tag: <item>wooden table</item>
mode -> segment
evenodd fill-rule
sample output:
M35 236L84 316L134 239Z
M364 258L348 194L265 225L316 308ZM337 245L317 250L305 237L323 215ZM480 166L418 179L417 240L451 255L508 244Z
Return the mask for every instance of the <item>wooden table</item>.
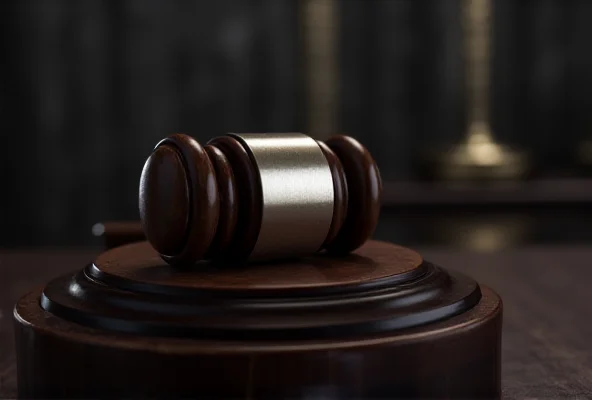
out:
M425 258L446 267L467 273L498 291L504 301L503 376L502 384L504 397L509 399L538 398L578 398L592 394L592 298L590 290L592 279L592 247L532 247L492 253L478 253L447 249L427 248L419 249ZM16 370L13 346L12 307L17 298L29 290L48 281L52 277L66 271L79 268L97 254L99 250L49 250L0 252L0 398L16 397Z

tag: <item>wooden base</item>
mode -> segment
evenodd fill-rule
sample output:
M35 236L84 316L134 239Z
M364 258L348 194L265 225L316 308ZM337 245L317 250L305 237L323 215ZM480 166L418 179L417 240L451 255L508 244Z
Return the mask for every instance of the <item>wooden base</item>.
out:
M321 255L290 262L241 266L197 264L193 270L176 270L165 264L145 241L110 249L79 272L56 278L42 289L22 296L15 308L19 396L24 397L103 397L296 398L355 398L500 397L500 350L502 306L498 295L461 274L446 271L421 259L416 252L390 244L370 241L352 255L337 259Z

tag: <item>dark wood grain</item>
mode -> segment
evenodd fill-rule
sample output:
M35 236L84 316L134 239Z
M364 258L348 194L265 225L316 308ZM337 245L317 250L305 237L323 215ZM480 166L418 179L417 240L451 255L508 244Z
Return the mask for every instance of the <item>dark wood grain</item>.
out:
M592 306L589 301L589 283L592 279L592 272L588 262L592 257L592 249L588 247L548 246L526 248L494 253L479 253L432 248L420 249L424 257L444 266L462 271L495 288L504 299L504 322L502 346L502 392L505 399L544 398L585 398L592 390L592 350L588 342L592 334L592 321L581 317L592 314ZM75 269L97 255L99 250L61 250L26 251L0 253L0 377L0 398L16 398L16 368L14 362L14 340L10 319L13 305L22 294L55 276Z
M192 270L178 271L167 267L159 259L157 253L146 244L119 247L100 254L94 262L104 279L116 279L148 285L156 285L197 290L206 290L214 287L218 290L231 291L247 287L252 291L276 291L286 294L294 290L348 286L355 285L359 283L385 280L390 277L411 274L422 264L423 260L419 254L409 249L384 242L370 241L353 256L336 259L324 256L318 257L306 257L300 260L288 261L277 264L255 264L248 267L227 265L223 266L197 266Z
M246 261L257 242L265 206L259 168L253 154L244 143L231 135L211 139L205 150L193 137L181 134L174 134L160 141L145 163L140 182L139 202L141 219L147 239L163 258L174 265L188 266L203 259ZM382 183L378 167L367 149L351 137L341 135L330 138L327 143L317 142L326 159L333 182L334 202L331 222L326 236L319 248L335 253L345 254L359 247L370 237L376 226L380 210Z
M422 251L425 256L443 265L455 264L456 268L472 274L498 290L504 301L503 371L503 396L509 399L540 398L572 398L585 397L592 393L592 348L589 342L592 332L592 320L581 316L592 314L592 304L589 300L589 283L592 276L589 260L592 255L592 247L548 246L512 250L496 253L459 252L440 250Z
M74 249L62 249L31 250L24 252L9 252L4 250L0 254L0 398L16 398L16 365L14 349L14 332L13 325L10 321L15 300L23 293L36 287L40 287L57 274L75 270L82 263L86 263L100 252L100 248Z
M192 272L170 268L145 241L107 250L81 271L54 278L43 288L20 298L14 310L20 395L27 398L108 396L143 397L180 397L195 396L254 399L263 398L307 398L321 390L324 398L333 399L368 397L443 398L498 398L500 391L501 300L494 292L460 273L450 273L422 259L416 252L384 242L369 241L349 256L336 258L317 254L287 263L250 265L196 265ZM53 366L59 357L60 369Z
M220 209L218 222L215 236L206 253L205 259L225 251L231 242L233 237L238 217L238 191L234 173L228 159L221 150L211 145L206 145L204 148L214 166L219 194Z
M334 207L332 219L329 231L321 248L327 248L334 239L342 228L347 212L348 200L349 196L347 183L344 170L340 160L330 148L323 141L317 141L318 144L325 156L330 167L333 181L334 197Z
M331 138L324 142L337 156L343 165L348 189L348 203L347 214L342 227L337 236L328 246L327 250L336 253L346 253L359 247L370 237L377 225L381 203L382 183L379 170L373 158L366 148L353 138L347 136L339 135Z
M180 253L186 245L190 211L190 190L188 186L187 177L183 161L178 151L173 146L159 146L150 156L144 166L141 179L139 200L140 206L140 214L146 236L155 248L160 252L167 255L174 255Z
M207 143L216 147L222 151L229 161L236 179L238 196L238 217L235 232L231 244L233 251L218 255L218 259L246 260L254 247L259 234L262 217L262 192L260 179L256 169L256 165L240 142L231 136L221 136L211 140Z
M147 237L150 242L169 263L178 266L189 266L204 256L213 240L216 232L219 216L220 202L214 167L203 147L192 137L182 134L174 134L160 141L146 163L141 177L139 198L140 214Z

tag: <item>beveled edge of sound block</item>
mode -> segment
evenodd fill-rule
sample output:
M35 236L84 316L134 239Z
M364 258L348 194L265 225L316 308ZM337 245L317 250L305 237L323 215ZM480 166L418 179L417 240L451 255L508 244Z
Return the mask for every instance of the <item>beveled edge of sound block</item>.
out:
M35 320L45 322L44 313L77 327L141 337L233 342L239 337L242 345L264 341L283 343L300 341L308 345L315 341L343 341L385 336L393 338L416 330L425 331L441 322L468 315L479 306L488 304L479 285L465 275L443 269L425 261L414 251L384 242L370 241L353 254L337 258L319 255L277 264L196 266L195 270L171 269L146 242L127 245L106 251L80 272L67 274L53 280L44 287L37 302L41 312ZM19 301L14 313L25 313ZM77 330L68 326L69 333Z
M384 260L407 260L409 265L397 269L404 278L384 271L367 282L322 286L317 281L332 276L319 274L315 285L305 285L298 290L288 291L260 287L252 292L227 285L220 291L185 285L186 290L176 293L147 288L107 286L89 265L80 272L57 278L46 286L21 297L14 309L19 395L25 397L77 397L123 395L130 397L216 396L254 398L306 398L306 393L320 387L333 388L327 398L362 397L500 397L502 302L498 295L461 274L446 271L422 260L415 252L384 243L371 242L357 254L337 259L316 256L311 267L328 273L332 269L322 262L353 263L382 246L385 251L410 255L402 258L384 256ZM97 315L117 317L113 322L96 325ZM94 265L101 271L105 258L99 256ZM430 314L444 309L448 310L437 318ZM412 319L424 312L428 314L420 319ZM270 272L273 265L260 266ZM136 244L136 249L145 249L142 244ZM249 274L246 269L235 273ZM144 252L144 258L155 256Z
M203 261L182 270L169 269L148 242L134 243L107 250L99 255L90 266L89 273L92 277L104 283L127 288L132 286L156 293L160 292L174 295L170 291L181 290L186 296L197 290L223 292L279 293L326 290L370 284L393 284L415 279L426 271L422 257L413 250L387 242L370 240L353 253L337 257L333 257L323 252L294 259L287 259L273 263L241 264L222 264Z
M187 354L266 353L312 351L323 351L365 347L385 344L402 345L439 339L460 334L469 334L473 330L502 316L503 304L500 297L489 287L480 284L482 295L480 302L468 311L447 319L389 334L378 334L335 339L275 341L271 340L261 341L222 340L132 335L120 332L112 332L80 325L60 318L44 310L39 303L42 291L40 289L28 293L19 299L14 309L14 317L16 323L41 334L58 335L65 340L115 348L143 350L155 353L176 354ZM160 344L167 344L163 348Z

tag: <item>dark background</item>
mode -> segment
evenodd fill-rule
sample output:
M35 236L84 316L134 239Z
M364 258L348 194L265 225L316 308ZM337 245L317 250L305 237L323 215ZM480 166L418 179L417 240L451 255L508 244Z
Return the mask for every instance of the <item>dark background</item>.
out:
M90 228L96 221L137 219L137 191L141 169L154 144L172 132L187 132L203 142L227 132L259 132L308 131L308 116L301 2L290 0L256 0L181 1L127 0L122 1L8 0L0 4L0 116L2 123L2 155L0 159L0 246L53 245L77 245L93 243ZM386 183L423 182L417 160L434 145L457 143L465 132L466 111L460 2L453 0L411 1L337 0L338 70L337 131L355 136L373 152ZM536 166L530 180L558 180L582 177L589 173L574 160L581 139L592 138L592 51L592 2L585 0L494 1L491 102L492 124L497 140L529 150ZM585 227L564 226L572 207L534 209L528 202L518 209L494 206L490 216L460 204L460 219L451 219L440 213L437 195L427 210L386 209L377 234L404 242L424 242L433 237L462 237L462 232L450 234L450 225L475 233L474 216L491 242L492 225L506 221L514 232L544 238L547 231L588 239ZM426 182L416 197L430 197L435 183ZM544 217L553 221L546 229L532 223ZM588 185L588 180L576 181L575 194ZM584 223L587 207L575 220ZM550 185L547 192L561 191ZM501 238L512 235L502 230Z

